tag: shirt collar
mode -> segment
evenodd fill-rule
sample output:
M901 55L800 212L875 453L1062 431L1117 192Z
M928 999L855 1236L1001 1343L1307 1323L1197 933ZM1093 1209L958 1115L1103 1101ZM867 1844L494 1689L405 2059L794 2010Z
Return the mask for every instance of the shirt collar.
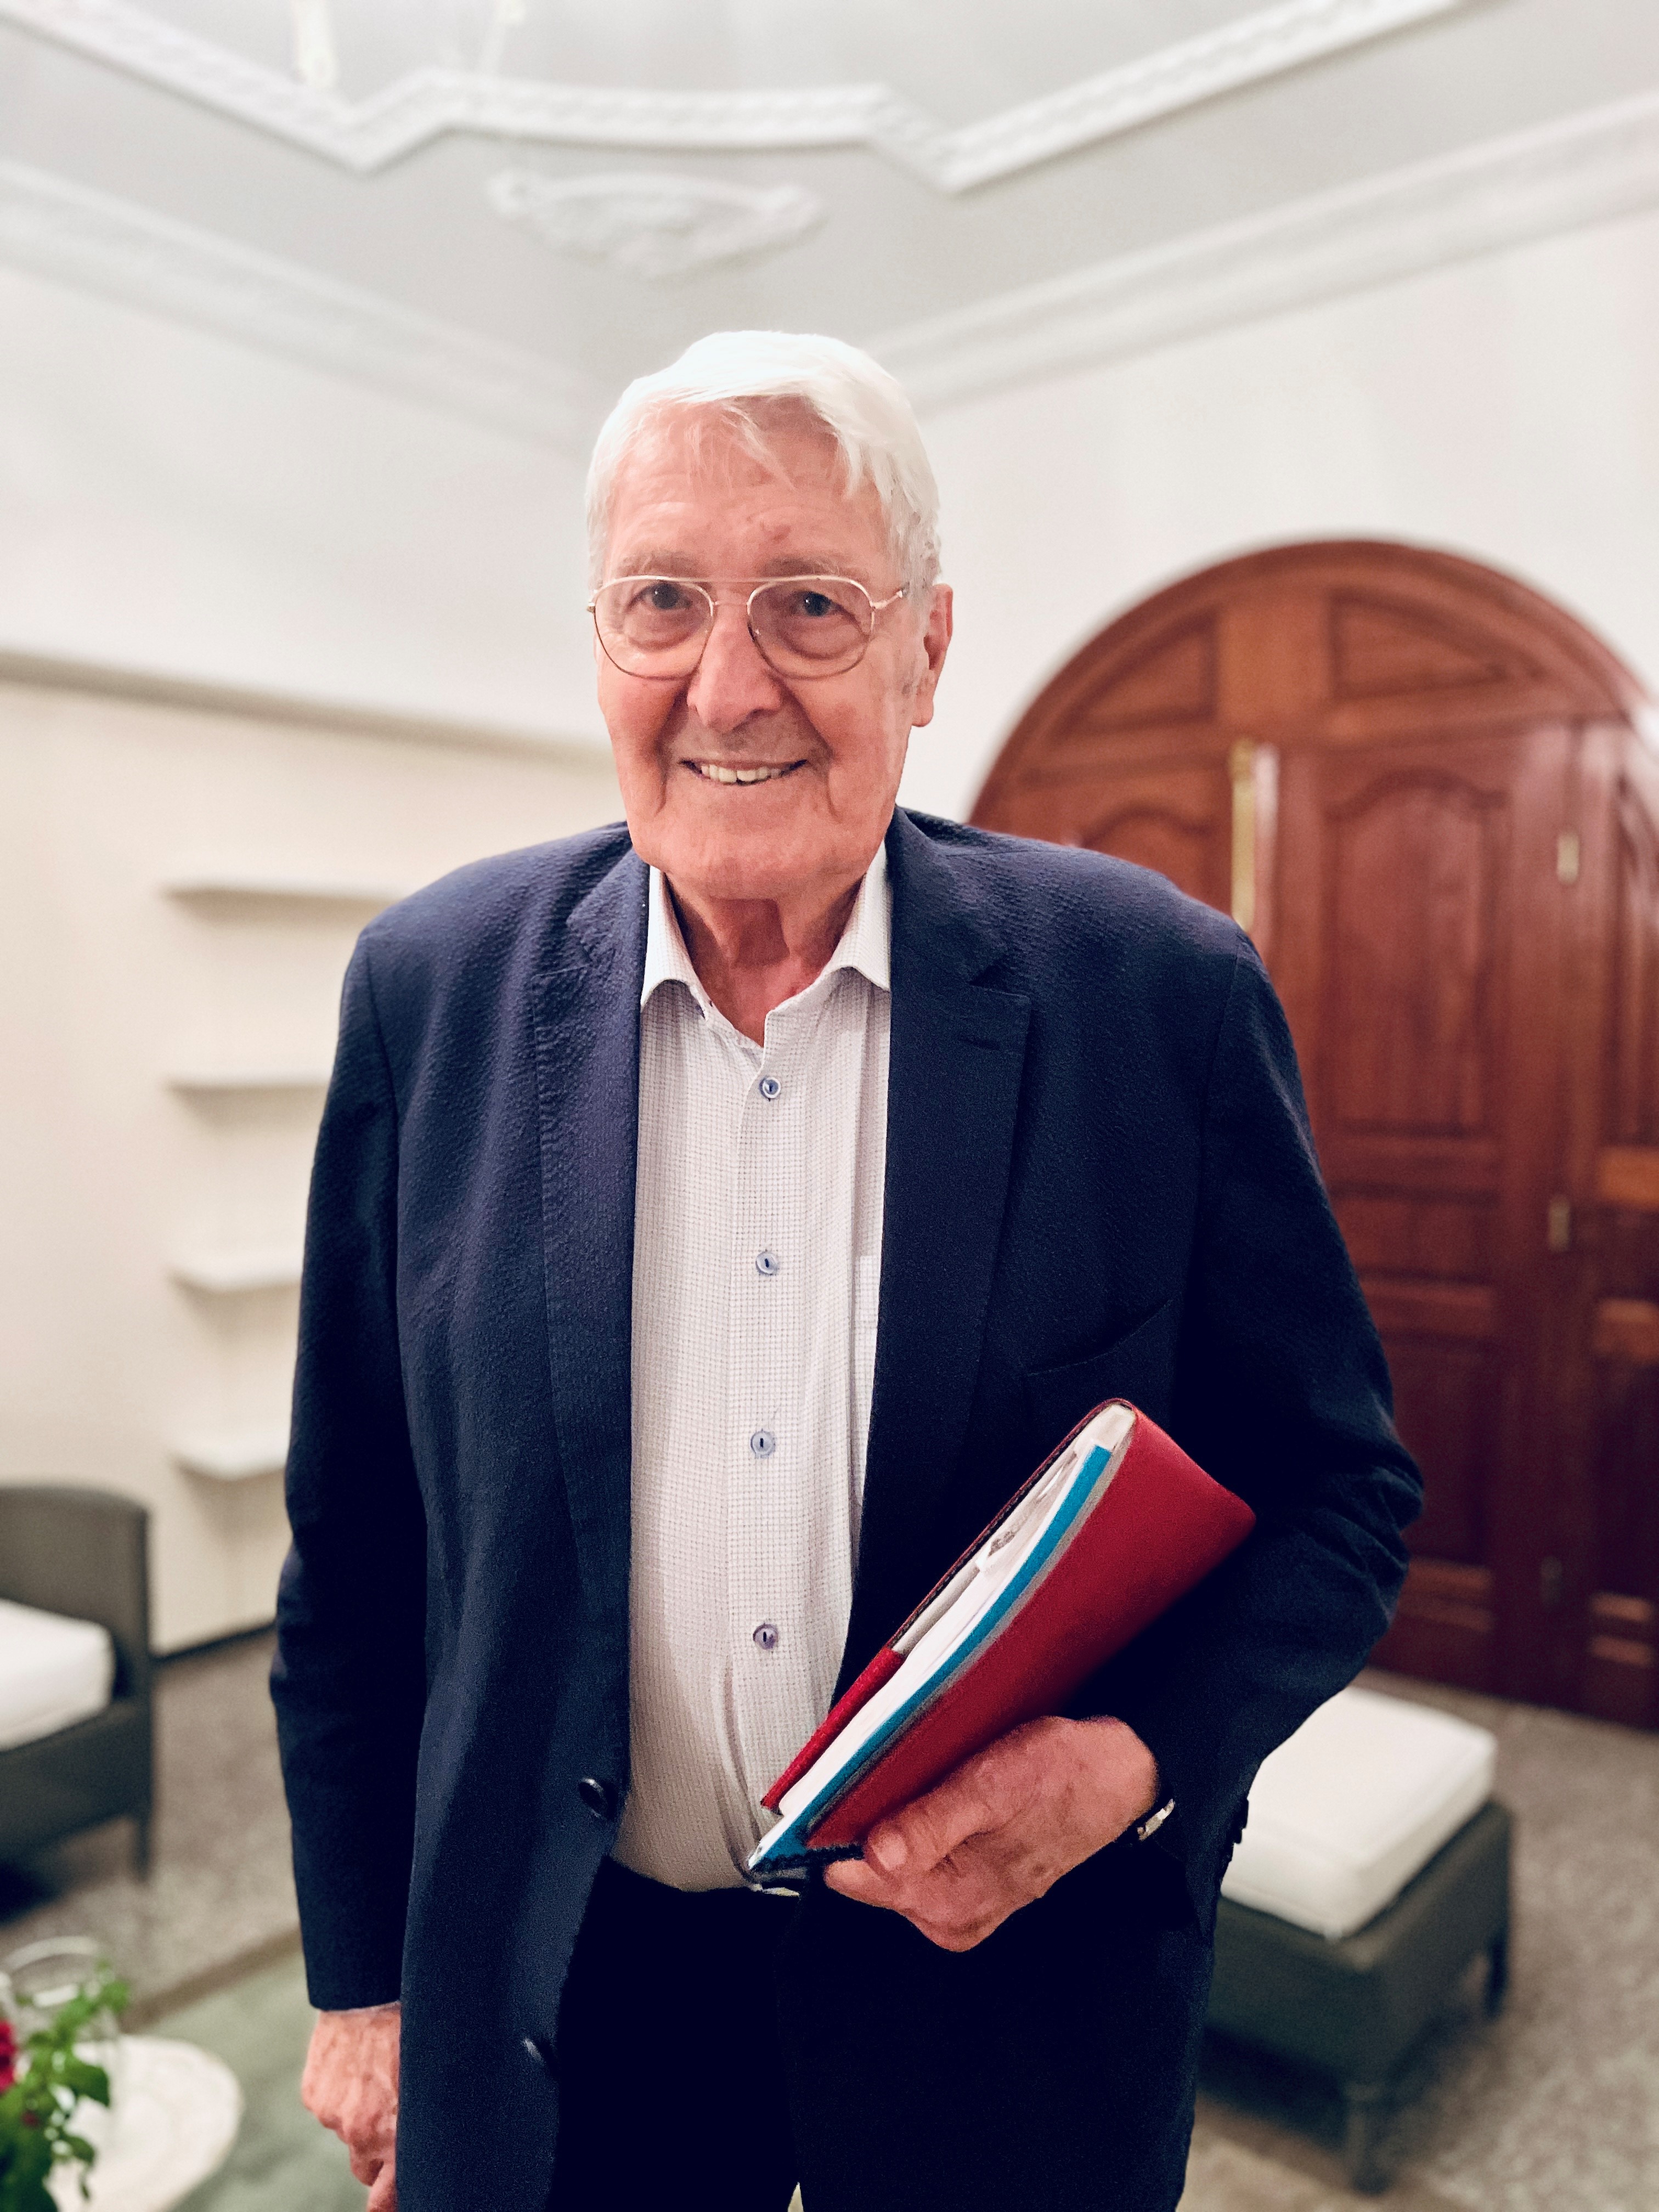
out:
M843 933L823 972L826 975L843 968L854 968L878 989L890 991L890 890L884 843L877 850L860 888ZM642 1006L659 986L671 981L682 981L705 1009L711 1004L689 955L663 873L654 866L650 869L646 953L641 1000Z

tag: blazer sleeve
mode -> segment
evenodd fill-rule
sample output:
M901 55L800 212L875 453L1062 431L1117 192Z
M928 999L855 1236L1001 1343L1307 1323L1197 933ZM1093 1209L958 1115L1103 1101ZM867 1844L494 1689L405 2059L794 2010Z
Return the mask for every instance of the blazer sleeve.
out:
M1093 1710L1110 1710L1132 1725L1158 1758L1163 1792L1176 1802L1155 1847L1178 1863L1200 1926L1211 1925L1220 1876L1243 1826L1247 1792L1262 1758L1354 1675L1388 1625L1407 1562L1401 1531L1420 1508L1420 1479L1393 1429L1391 1390L1383 1355L1321 1178L1288 1025L1253 947L1241 945L1217 1036L1205 1104L1199 1203L1176 1378L1174 1430L1202 1465L1253 1504L1259 1523L1240 1551L1097 1680Z
M375 1010L367 939L360 940L345 978L339 1042L315 1155L308 1212L287 1496L293 1542L280 1578L273 1683L310 1998L320 2010L365 2006L398 1997L412 1851L417 1754L424 1705L425 1526L405 1416L395 1305L398 1121L391 1075Z

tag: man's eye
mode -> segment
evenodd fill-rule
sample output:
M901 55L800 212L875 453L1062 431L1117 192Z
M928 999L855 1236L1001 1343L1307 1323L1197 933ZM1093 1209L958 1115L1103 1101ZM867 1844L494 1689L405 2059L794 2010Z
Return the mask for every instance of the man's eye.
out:
M809 618L818 619L837 611L835 601L826 593L813 589L799 593L796 599L796 612Z
M655 612L672 612L680 611L687 605L686 596L679 586L664 580L654 580L647 586L640 596L640 602Z

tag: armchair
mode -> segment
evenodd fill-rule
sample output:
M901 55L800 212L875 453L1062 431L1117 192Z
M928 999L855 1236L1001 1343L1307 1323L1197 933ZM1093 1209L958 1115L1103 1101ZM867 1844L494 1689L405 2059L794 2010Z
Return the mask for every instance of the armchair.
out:
M88 1487L52 1484L0 1486L0 1598L100 1624L108 1631L116 1653L112 1701L100 1712L48 1735L0 1751L0 1861L17 1859L87 1826L123 1814L135 1820L137 1866L148 1870L153 1802L153 1717L147 1561L148 1510L131 1499Z

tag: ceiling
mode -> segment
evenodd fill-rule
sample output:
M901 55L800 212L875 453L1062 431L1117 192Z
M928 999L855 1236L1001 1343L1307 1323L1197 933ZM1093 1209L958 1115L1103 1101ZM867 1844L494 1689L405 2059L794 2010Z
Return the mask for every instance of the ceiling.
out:
M0 0L0 255L574 447L619 384L719 325L823 328L872 345L935 401L1407 268L1659 200L1659 11L1651 0Z

